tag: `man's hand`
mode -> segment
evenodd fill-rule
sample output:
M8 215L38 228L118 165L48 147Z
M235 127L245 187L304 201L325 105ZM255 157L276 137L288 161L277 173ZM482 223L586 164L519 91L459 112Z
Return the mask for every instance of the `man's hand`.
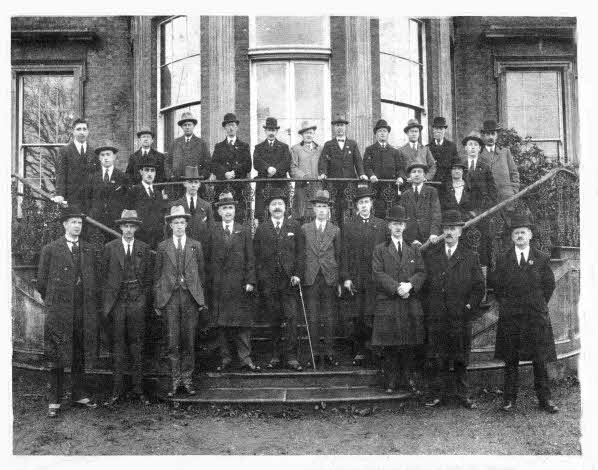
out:
M403 178L401 177L399 177L398 179L397 177L396 184L399 186L403 184L404 182Z
M57 196L52 197L52 201L59 204L63 205L64 207L68 207L68 203L65 199L64 201L64 197L59 195L55 195Z
M162 314L161 309L155 308L154 311L155 312L157 316L162 316Z
M354 288L353 284L351 280L348 280L344 281L343 287L351 293L352 296L354 293Z
M363 174L359 176L359 179L363 180L368 181L368 179L367 175Z
M412 288L412 284L409 282L401 282L397 290L398 294L403 297L408 294Z
M254 290L254 286L251 284L246 284L245 289L246 292L249 293L253 292Z
M423 244L418 240L414 240L416 241L413 241L411 246L415 248L417 248L421 246Z
M327 178L326 174L320 174L318 177L318 179L322 180Z
M225 178L228 179L234 179L235 177L235 172L234 170L230 170L232 171L225 172Z
M377 183L378 181L378 179L376 175L372 175L371 177L370 175L370 182L373 183Z
M209 180L212 181L217 179L216 175L212 173L211 173L209 177Z
M436 244L439 240L439 237L437 235L431 234L429 238L429 240L432 244Z
M272 167L268 167L267 172L268 172L268 176L271 177L275 174L276 174L276 168Z
M299 285L300 281L300 278L296 276L292 276L290 280L291 285L295 286Z

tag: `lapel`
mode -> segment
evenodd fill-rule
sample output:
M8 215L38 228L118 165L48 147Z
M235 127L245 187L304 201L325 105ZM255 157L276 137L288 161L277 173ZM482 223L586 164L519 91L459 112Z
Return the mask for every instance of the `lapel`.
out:
M192 257L193 252L189 237L187 236L185 245L184 250L184 266L183 271L186 271L186 268Z
M177 265L176 260L175 248L173 239L170 237L167 242L166 251L174 267ZM185 249L186 247L187 249L187 243L186 245Z
M333 230L330 221L327 221L324 231L321 244L320 245L320 249L323 250L327 248L330 243L333 239Z
M72 254L68 247L66 237L62 235L59 245L59 250L62 251L62 255L63 259L66 259L73 267L74 265L72 257Z
M458 244L457 248L448 261L448 267L449 269L453 269L458 262L462 259L461 250L461 246L462 245ZM446 259L446 253L445 251L444 256ZM444 245L443 250L447 247L445 246Z
M401 267L404 261L399 255L397 251L394 246L394 243L392 239L390 239L387 244L387 250L398 264L400 265Z
M122 243L122 238L120 238L119 240L118 238L118 243L116 246L116 252L117 258L122 269L123 267L124 269L124 255L125 257L124 247Z

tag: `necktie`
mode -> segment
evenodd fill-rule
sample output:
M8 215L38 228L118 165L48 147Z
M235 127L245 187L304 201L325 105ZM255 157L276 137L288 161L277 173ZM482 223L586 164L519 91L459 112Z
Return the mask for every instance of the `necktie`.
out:
M190 199L190 206L189 204L190 209L190 213L193 215L195 212L195 204L194 199L192 196Z
M79 246L78 241L76 242L71 242L71 251L73 255L78 255L79 253Z
M320 231L323 235L325 228L324 224L320 224Z
M143 157L147 156L148 152L145 150L142 151L142 155Z
M519 265L521 267L523 267L525 263L524 253L522 251L521 253Z
M150 198L155 199L155 194L152 187L150 185L148 189L149 191Z
M280 234L280 222L277 222L276 225L276 230L277 234Z
M229 145L233 146L233 140L231 139L232 140L228 140Z
M450 259L452 255L452 249L449 247L447 250L447 258Z
M178 237L177 240L177 250L180 252L182 252L182 246L181 237Z
M386 144L382 143L384 144L381 144L382 149L385 149L386 148Z
M413 150L416 150L416 144L414 143L411 144Z
M233 234L232 233L231 228L229 224L227 224L226 227L225 231L228 238L229 237Z
M269 141L269 146L272 147L273 147L274 142L273 141Z
M475 160L473 159L470 160L469 170L471 171L475 171Z
M364 224L367 224L369 221L369 219L364 218L362 219Z
M414 191L415 199L416 203L419 199L419 191L417 187L418 186L414 187Z
M104 183L109 183L109 176L107 168L104 172L104 176L103 179Z
M185 142L186 144L189 143L190 140L191 139L186 137Z
M84 145L81 145L80 150L80 155L83 157L85 154L85 150Z
M126 256L130 258L131 254L131 244L129 243L127 243L127 251Z

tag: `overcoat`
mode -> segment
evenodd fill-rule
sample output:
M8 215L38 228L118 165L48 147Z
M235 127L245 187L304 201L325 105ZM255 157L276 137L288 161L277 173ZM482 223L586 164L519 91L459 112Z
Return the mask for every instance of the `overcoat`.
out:
M451 173L452 163L457 156L458 158L458 150L455 143L445 138L441 145L437 145L435 139L431 140L427 147L430 151L436 162L436 172L432 181L437 181L443 183L450 181L451 177Z
M330 178L355 178L364 174L363 161L356 141L350 139L346 139L342 150L336 138L326 141L322 149L318 164L318 174L324 174Z
M417 150L414 150L409 143L406 144L398 149L402 160L404 163L406 169L413 163L421 163L427 165L428 169L426 172L426 176L429 181L434 180L435 174L437 169L435 160L429 148L424 146L418 142L417 145Z
M317 274L321 270L327 285L332 286L336 286L339 276L339 265L341 254L341 244L340 229L328 220L323 233L320 237L317 230L316 222L312 221L302 226L302 230L304 234L306 251L304 285L309 286L314 284Z
M407 226L403 235L404 238L409 244L418 239L422 244L428 239L431 234L439 235L441 231L440 227L441 219L441 212L440 203L437 190L432 186L424 184L421 190L417 201L412 187L402 193L400 204L404 206L408 219Z
M100 167L100 162L89 142L86 142L86 151L84 156L80 155L74 142L72 142L67 145L59 149L56 170L56 195L61 196L70 203L78 202L85 212L87 199L86 188L89 176L92 173Z
M210 175L210 153L207 143L201 138L193 134L187 144L185 136L178 137L171 144L166 161L166 165L173 177L177 180L184 175L186 166L197 166L200 179L207 179Z
M243 179L248 177L252 167L251 157L249 144L248 144L236 138L234 145L229 145L228 138L221 142L215 144L211 162L211 171L218 179L225 180L225 173L231 171L235 171L235 179ZM242 186L235 185L233 189L240 190Z
M161 189L154 187L154 199L147 194L144 185L140 184L132 187L129 192L129 197L128 208L136 210L143 223L136 234L136 238L140 239L148 244L154 250L160 241L164 239L164 229L165 231L164 217L168 204L163 198Z
M46 317L44 325L44 351L47 359L52 367L69 367L72 360L73 318L76 272L71 252L68 247L66 238L63 236L42 247L37 274L37 288L40 293L46 307ZM82 307L84 320L85 356L85 363L88 367L93 366L96 358L97 337L97 330L96 307L97 303L96 278L94 263L94 251L89 243L79 238L79 244L81 256L81 279L83 287L83 303Z
M291 161L291 155L288 145L275 139L272 147L270 146L267 139L255 146L253 156L254 166L258 173L258 178L269 178L267 170L270 167L274 167L277 171L271 178L286 178L290 169Z
M121 237L106 244L103 253L102 271L103 291L103 312L105 316L108 316L112 310L119 296L121 288L121 284L125 275L124 268L125 252ZM153 258L148 245L141 240L135 239L133 245L132 255L134 264L134 269L136 278L139 282L141 291L148 299L150 297L153 278Z
M158 183L166 181L165 168L165 155L151 147L146 156L142 156L142 149L140 148L129 156L128 164L125 172L129 178L130 184L141 184L141 175L139 172L140 167L145 163L156 165L156 171L155 182Z
M429 356L446 360L457 360L464 364L468 364L471 342L471 329L472 319L479 313L479 305L484 295L484 281L478 257L474 252L466 248L460 240L451 258L447 260L445 243L441 243L430 252L426 261L427 275L426 281L429 306L427 313L426 326L428 339L427 346ZM468 303L471 308L467 308Z
M376 303L371 342L375 346L402 346L423 344L425 339L424 320L424 313L419 299L416 294L422 287L426 278L425 266L419 251L403 242L401 257L390 239L375 246L372 258L372 272L376 287ZM401 282L410 282L413 288L408 298L403 300L398 294L397 290Z
M483 146L479 159L487 163L492 173L497 189L499 201L502 201L515 194L519 191L520 178L517 166L509 149L495 146L495 152L489 152Z
M114 221L118 219L122 212L126 207L128 200L128 179L126 175L114 167L109 183L103 182L103 168L101 168L90 175L88 179L87 194L87 215L107 226L113 229L114 225Z
M387 144L384 149L378 141L372 145L367 147L364 154L364 167L365 173L369 178L373 175L381 179L396 179L400 177L404 180L407 179L405 171L406 170L405 163L398 149Z
M314 142L311 150L303 141L291 147L291 157L290 176L293 178L318 178L318 163L323 147ZM300 218L313 215L311 214L312 205L309 200L322 185L318 182L295 182L295 194L293 202L294 208L294 216Z
M471 211L473 211L471 188L468 182L464 179L464 186L462 192L460 201L457 201L455 194L455 190L453 186L452 179L449 179L447 183L443 187L440 193L440 203L442 211L455 210L459 211L466 220L472 217Z
M493 287L500 306L495 349L495 358L507 361L518 353L520 360L529 360L547 362L556 361L556 353L553 334L548 307L548 303L555 288L554 274L550 265L549 256L531 246L527 263L520 267L517 261L514 246L497 260L496 269L489 274L488 283Z
M203 246L210 236L208 234L210 225L214 220L213 210L210 203L198 196L197 195L196 202L195 212L188 221L186 232L192 239L200 241ZM190 213L190 209L187 200L187 196L183 194L183 197L173 202L172 206L182 205L187 213ZM171 230L167 227L167 233L171 235Z
M246 284L256 285L256 278L254 253L250 230L242 224L234 223L231 236L227 239L222 222L211 224L205 250L207 273L207 283L210 291L211 303L209 311L209 326L244 327L251 327L255 316L254 295L245 291Z
M496 204L497 200L497 187L494 179L493 174L488 165L482 158L478 158L476 165L476 169L473 171L466 170L464 174L463 179L467 182L470 189L470 196L472 207L478 214Z

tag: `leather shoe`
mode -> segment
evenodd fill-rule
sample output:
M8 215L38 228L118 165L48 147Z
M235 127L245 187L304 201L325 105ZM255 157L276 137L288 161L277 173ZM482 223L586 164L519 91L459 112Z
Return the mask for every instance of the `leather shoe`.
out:
M223 361L216 369L216 371L220 372L224 372L225 371L231 367L231 361Z
M408 383L408 388L410 392L417 396L421 396L422 394L421 390L418 389L415 383L411 378Z
M97 404L90 399L88 398L82 398L82 399L75 401L72 402L72 406L76 407L80 407L88 409L93 409L97 408Z
M60 412L60 404L50 404L48 408L48 417L53 418L58 417L58 416Z
M292 360L287 362L287 368L294 370L298 372L303 370L302 366L300 364L297 360Z
M184 386L184 388L185 392L189 395L195 395L196 393L196 392L191 384L188 384Z
M554 414L559 412L559 408L550 400L545 401L541 402L540 401L539 408L546 411L549 413Z
M259 373L261 372L261 368L250 362L251 363L244 364L242 367L242 369L250 372Z
M467 409L473 409L477 408L477 406L470 398L464 397L459 399L461 406Z
M439 398L434 398L429 401L428 400L425 404L426 407L439 407L441 404L442 406L442 400Z
M500 410L505 412L509 412L513 411L515 407L515 403L509 400L505 400L507 401L504 401L500 409Z
M328 354L330 355L325 356L324 361L328 366L335 367L339 365L338 361L336 360L332 354Z
M140 403L144 405L150 405L150 403L151 403L149 399L145 394L141 393L136 396L136 399L139 400Z
M266 367L268 369L272 369L279 368L280 366L280 360L278 359L272 358Z
M352 365L356 367L360 367L364 365L365 359L365 358L362 354L358 354L353 358Z
M120 402L121 400L121 396L119 395L113 395L112 397L105 402L104 401L104 406L114 406Z
M171 389L167 392L167 396L170 398L172 398L177 394L179 387L179 385L178 384L174 384Z

